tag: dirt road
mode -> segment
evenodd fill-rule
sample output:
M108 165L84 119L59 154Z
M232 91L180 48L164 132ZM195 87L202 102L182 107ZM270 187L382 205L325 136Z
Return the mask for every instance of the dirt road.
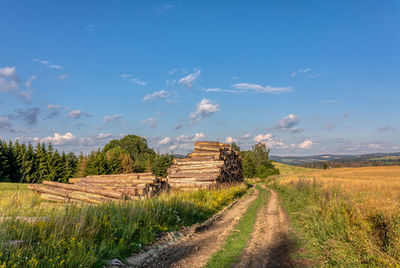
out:
M224 245L226 239L242 216L246 211L250 203L258 197L259 192L255 187L253 193L242 199L231 208L221 215L218 219L205 229L198 230L193 234L189 236L181 238L178 242L161 250L156 254L151 255L150 257L146 256L146 261L139 264L135 264L135 258L131 258L129 262L130 267L191 267L203 267L207 262L210 257ZM241 255L238 262L232 266L236 267L286 267L290 266L288 261L289 241L287 237L289 226L287 215L280 206L277 193L271 190L271 193L266 204L261 207L258 212L252 235Z
M270 195L267 204L258 213L252 236L241 256L240 257L240 262L232 266L236 268L243 267L289 267L290 265L288 256L290 247L290 243L288 238L289 224L288 216L287 215L279 204L278 194L274 191L270 190Z

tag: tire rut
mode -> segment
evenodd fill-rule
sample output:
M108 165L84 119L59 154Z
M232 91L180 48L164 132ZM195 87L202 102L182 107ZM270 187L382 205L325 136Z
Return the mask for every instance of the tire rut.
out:
M249 267L290 267L289 256L290 246L290 242L288 238L289 226L289 220L287 214L279 204L278 194L274 190L270 190L270 195L267 204L262 207L258 213L251 238L248 242L246 247L239 258L239 262L232 266L236 268Z
M175 267L173 268L188 267L192 268L199 267L203 267L207 262L210 257L224 245L226 239L233 229L234 225L238 223L242 216L246 211L250 203L258 197L259 192L254 186L254 191L249 195L240 200L222 215L219 219L214 222L206 229L200 230L189 237L184 237L174 244L158 253L155 257L148 259L145 263L141 263L140 267ZM136 267L132 262L130 267Z

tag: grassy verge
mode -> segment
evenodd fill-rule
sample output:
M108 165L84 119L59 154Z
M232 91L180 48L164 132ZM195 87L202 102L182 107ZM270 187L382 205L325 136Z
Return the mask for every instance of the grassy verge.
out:
M256 186L260 193L256 200L251 203L247 211L242 218L234 228L233 232L229 235L222 249L216 252L209 260L206 265L206 267L231 267L229 266L237 261L238 257L242 252L245 247L247 242L251 235L258 211L261 206L266 204L268 193L266 189Z
M392 215L377 211L364 214L355 200L348 194L336 187L325 188L312 181L300 180L287 184L275 184L274 188L280 195L283 200L283 204L290 216L293 230L301 249L294 258L311 265L319 266L323 265L345 267L373 266L371 267L396 266L400 265L400 218L398 212Z
M157 198L132 202L110 203L97 206L83 206L75 205L59 207L42 202L34 196L29 196L30 192L13 191L8 193L0 193L5 200L0 200L0 217L5 215L22 216L27 215L31 216L44 215L49 216L48 220L29 223L12 219L5 220L0 223L0 267L99 267L103 265L105 260L113 258L123 258L155 239L158 233L165 231L175 230L183 226L203 221L246 192L247 187L243 184L235 186L207 191L179 192ZM11 240L23 240L25 244L21 247L12 246L5 242Z

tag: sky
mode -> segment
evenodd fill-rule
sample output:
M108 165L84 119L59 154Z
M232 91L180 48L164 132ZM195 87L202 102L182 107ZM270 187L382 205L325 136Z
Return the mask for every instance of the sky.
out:
M110 140L133 134L145 137L152 148L161 153L189 153L197 140L213 140L237 144L247 150L257 142L264 142L274 155L355 154L400 151L400 1L394 1L178 1L36 1L0 0L0 137L5 140L25 142L51 142L58 150L87 153L103 146Z

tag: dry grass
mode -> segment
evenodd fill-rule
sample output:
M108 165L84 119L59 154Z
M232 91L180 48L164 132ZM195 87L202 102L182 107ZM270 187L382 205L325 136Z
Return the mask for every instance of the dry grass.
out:
M281 175L276 181L275 187L280 193L291 216L293 224L302 239L303 246L310 252L311 260L317 260L321 265L348 266L400 266L400 166L349 168L337 168L325 170L317 169L310 169L277 164L276 166L280 169Z
M362 211L364 215L368 215L377 211L383 211L386 213L398 213L400 198L400 166L387 166L373 167L351 168L337 168L325 170L317 169L311 169L279 165L282 174L280 182L284 184L293 183L300 179L308 181L314 181L326 189L338 188L346 193L358 204L358 208Z

